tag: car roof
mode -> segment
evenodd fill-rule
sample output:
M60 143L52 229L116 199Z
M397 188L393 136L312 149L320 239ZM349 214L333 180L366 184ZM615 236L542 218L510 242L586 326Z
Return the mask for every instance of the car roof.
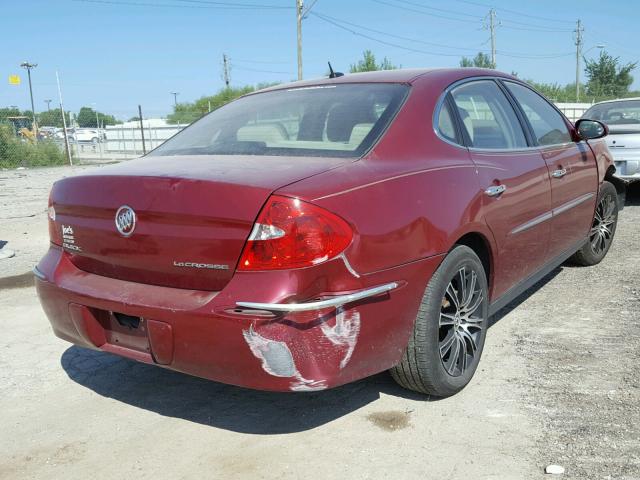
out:
M627 101L634 100L640 100L640 97L630 97L628 98L624 98L609 100L598 102L593 105L592 106L610 103L614 103Z
M429 75L436 75L448 77L452 83L458 80L470 77L485 76L493 76L513 79L517 81L517 78L495 70L476 68L418 68L416 69L401 69L354 73L344 74L346 75L334 78L324 77L276 85L271 87L254 92L248 93L249 96L255 93L261 92L326 85L339 84L362 83L398 83L411 84L421 77Z

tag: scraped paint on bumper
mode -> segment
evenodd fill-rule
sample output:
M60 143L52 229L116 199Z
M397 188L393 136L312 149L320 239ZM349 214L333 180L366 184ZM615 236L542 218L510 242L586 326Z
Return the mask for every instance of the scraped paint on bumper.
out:
M354 277L339 259L317 267L288 271L238 273L221 292L212 292L156 286L108 278L79 270L59 247L53 245L37 267L36 286L43 307L57 336L78 345L111 353L220 382L263 390L286 391L312 391L335 387L385 370L399 362L407 343L425 286L443 257L433 257L359 278ZM245 310L236 306L236 301L249 299L264 303L278 303L326 298L330 294L345 294L397 281L398 289L336 308L294 313ZM129 318L140 321L134 329L128 322Z

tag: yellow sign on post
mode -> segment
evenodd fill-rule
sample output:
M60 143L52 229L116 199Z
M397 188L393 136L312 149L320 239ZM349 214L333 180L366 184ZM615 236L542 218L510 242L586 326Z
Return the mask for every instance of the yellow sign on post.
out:
M18 75L9 75L9 84L12 85L20 85L21 81L20 76Z

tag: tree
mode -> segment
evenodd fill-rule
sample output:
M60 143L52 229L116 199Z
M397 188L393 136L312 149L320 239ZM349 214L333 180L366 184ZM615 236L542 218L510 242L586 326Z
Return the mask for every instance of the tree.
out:
M46 111L44 111L38 114L38 122L40 126L50 126L60 128L64 127L63 126L61 111L59 108ZM65 112L65 117L67 125L70 125L70 119L69 112Z
M619 57L613 57L603 50L600 53L598 60L587 60L585 57L585 71L587 78L587 94L596 97L610 97L617 98L622 97L629 92L629 88L633 82L633 77L631 73L637 65L637 62L628 63L624 65L620 65Z
M474 67L477 68L482 68L495 69L496 67L492 61L489 55L482 52L480 52L472 59L466 57L462 57L460 61L460 66L470 68Z
M357 63L350 66L350 73L367 72L372 71L389 70L393 70L399 68L394 65L385 57L383 59L381 63L377 65L375 56L371 50L365 50L363 53L363 59L358 61Z
M524 80L553 102L575 102L575 83L571 83L564 85L556 83L542 83L531 80ZM584 87L581 83L581 88L585 88Z
M102 127L104 125L114 125L118 123L114 116L101 113L96 111L89 107L82 107L79 112L76 118L79 127L84 128L97 128L98 126ZM99 126L97 123L99 120Z
M259 89L274 85L275 84L259 84L255 86L235 87L224 87L212 96L204 96L193 102L180 103L174 107L174 112L168 115L167 122L171 124L186 124L191 123L209 112L217 109L241 96Z

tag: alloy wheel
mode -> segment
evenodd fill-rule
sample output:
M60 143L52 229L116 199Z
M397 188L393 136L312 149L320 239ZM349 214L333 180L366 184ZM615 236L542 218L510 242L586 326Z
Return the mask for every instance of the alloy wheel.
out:
M591 248L594 254L599 255L606 251L611 243L613 238L613 226L616 221L615 202L617 201L610 195L605 195L600 201L597 207L589 237Z
M467 266L462 266L454 276L447 286L442 302L439 323L439 351L442 364L449 375L456 377L462 375L473 363L476 357L484 320L483 316L485 299L475 271Z

